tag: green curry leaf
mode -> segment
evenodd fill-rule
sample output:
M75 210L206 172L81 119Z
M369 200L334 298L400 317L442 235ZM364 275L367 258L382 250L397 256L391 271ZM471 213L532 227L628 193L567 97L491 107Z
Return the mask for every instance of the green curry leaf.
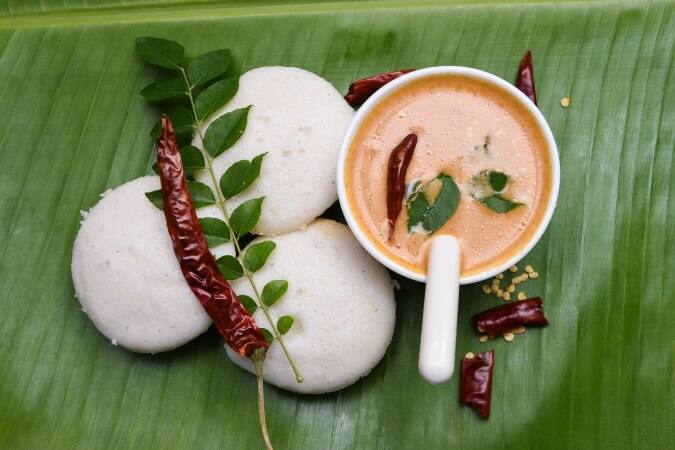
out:
M244 274L243 268L235 257L230 255L226 255L221 257L217 261L218 267L221 273L226 280L235 280L243 276Z
M144 193L147 199L156 207L161 210L163 210L163 193L161 189L158 190Z
M230 50L226 49L222 49L209 52L199 56L192 60L187 66L186 73L189 80L191 89L198 87L225 73L231 65L232 57Z
M517 207L522 205L522 203L516 202L503 198L498 193L492 196L481 200L480 201L484 204L490 209L495 212L500 213L505 213L511 211Z
M253 314L257 310L258 306L253 298L247 295L238 295L239 300L241 304L242 304L249 314Z
M428 207L424 216L423 225L424 229L432 233L440 228L453 216L456 211L460 201L460 192L458 187L451 176L442 173L436 178L442 180L442 186L438 195L432 204Z
M489 171L489 181L490 185L495 192L501 192L506 186L508 179L507 175L499 171Z
M207 217L199 219L200 224L208 245L211 248L229 241L230 239L230 232L225 222L217 218Z
M151 83L141 90L141 94L146 101L151 101L151 102L169 99L177 97L186 96L187 92L183 78L179 76L175 76L170 78L160 80Z
M417 185L409 196L406 203L408 218L407 224L409 232L413 232L416 226L421 226L424 231L428 233L433 233L443 226L455 213L460 201L460 191L452 177L444 173L442 173L427 183ZM431 202L428 196L431 184L441 182L440 188Z
M138 37L135 44L137 53L143 61L156 66L174 70L180 70L184 61L184 50L183 46L173 41L165 39L152 37Z
M244 266L251 272L255 272L263 267L271 253L276 248L276 244L272 241L268 240L251 245L245 252L242 261Z
M242 192L246 189L256 180L260 173L262 161L266 154L260 154L250 161L246 160L242 160L235 163L227 169L221 178L219 183L223 194L228 199Z
M234 110L226 113L219 117L210 124L205 133L204 140L204 146L206 150L212 157L216 157L236 143L243 134L246 127L248 114L251 107L250 106L243 108Z
M210 187L203 183L195 181L188 181L188 186L192 197L193 203L195 208L199 208L205 206L215 204L215 198L213 193Z
M265 328L261 327L259 329L261 333L266 340L268 344L272 344L273 340L274 342L274 337L270 331Z
M248 200L239 205L233 212L230 219L230 225L235 235L240 237L252 230L258 222L261 213L261 209L264 197L261 197Z
M269 282L264 286L263 291L261 297L261 301L267 306L271 306L277 301L284 295L288 288L288 282L285 280L274 280Z
M284 335L290 330L294 323L294 318L288 315L283 315L285 316L280 317L277 322L277 329L281 335Z
M238 77L228 77L215 82L209 86L194 99L195 112L199 121L203 120L231 100L236 93L239 85Z

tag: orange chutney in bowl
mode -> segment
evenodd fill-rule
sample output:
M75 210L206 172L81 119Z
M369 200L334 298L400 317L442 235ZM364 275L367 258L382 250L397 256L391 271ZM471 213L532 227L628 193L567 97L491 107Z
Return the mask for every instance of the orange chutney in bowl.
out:
M408 229L405 205L396 222L393 238L389 241L389 227L387 221L387 164L392 151L408 133L416 133L418 140L406 177L406 185L430 181L440 173L449 174L460 189L460 200L456 212L435 234L452 234L460 241L462 276L469 276L505 262L527 242L544 216L551 192L551 163L546 140L532 113L507 91L481 80L462 75L445 74L412 80L406 87L393 92L376 104L364 119L353 138L345 161L345 186L347 198L360 229L384 254L398 263L418 273L425 274L429 241L428 234ZM508 175L508 183L500 195L521 205L507 212L495 212L479 200L482 195L476 184L479 174L495 171Z

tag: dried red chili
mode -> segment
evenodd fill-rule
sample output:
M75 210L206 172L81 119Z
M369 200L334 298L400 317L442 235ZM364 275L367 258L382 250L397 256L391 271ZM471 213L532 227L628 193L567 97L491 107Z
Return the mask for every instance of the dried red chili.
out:
M460 377L460 405L469 405L480 414L483 418L487 419L490 413L491 391L494 357L494 349L493 351L480 353L472 357L465 357L462 361Z
M387 176L387 213L389 229L389 241L393 238L395 223L402 208L405 191L405 177L417 143L417 135L412 133L404 138L401 143L397 145L392 152L388 161Z
M472 317L472 321L479 331L488 335L491 339L507 331L522 325L546 326L548 323L543 311L541 298L535 297L506 304L487 310Z
M534 78L533 65L531 51L527 50L522 58L519 66L517 79L516 83L516 87L520 90L537 105L537 99Z
M383 86L393 80L407 73L414 71L416 69L405 69L403 70L381 73L357 80L349 86L348 92L344 97L348 104L355 108L362 104L374 93Z
M184 173L182 162L171 123L167 115L162 115L162 133L157 146L157 164L162 187L166 223L181 270L189 286L230 347L242 356L250 356L258 348L266 349L269 345L257 326L253 317L243 308L236 294L220 273L215 260L209 250L195 210Z

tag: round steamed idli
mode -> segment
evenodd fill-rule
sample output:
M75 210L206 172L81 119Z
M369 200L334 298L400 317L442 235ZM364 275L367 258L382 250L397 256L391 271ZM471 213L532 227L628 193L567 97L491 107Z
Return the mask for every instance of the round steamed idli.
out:
M74 244L72 262L72 275L76 293L84 311L99 330L115 344L137 352L156 353L176 348L204 332L212 323L185 281L174 253L162 211L153 206L144 194L161 188L158 176L146 176L126 183L107 193L86 215ZM217 254L233 253L232 244L226 243L213 250ZM217 217L217 210L213 207L199 209L199 215Z
M219 178L236 160L249 159L267 151L260 176L251 187L231 200L234 206L254 197L265 197L260 219L254 231L258 234L275 235L297 230L320 215L337 200L336 172L339 149L354 112L332 85L324 79L306 70L288 67L263 67L249 71L240 77L239 91L228 104L209 119L213 120L226 112L251 105L246 130L237 143L214 160L214 167ZM209 176L203 172L196 177L204 183L212 184Z
M370 372L384 355L392 337L395 321L395 307L394 294L387 271L367 254L356 241L346 226L329 220L319 219L303 230L273 238L277 246L264 267L257 272L255 277L259 288L271 280L284 279L289 283L288 291L269 310L275 320L284 315L291 315L296 322L283 338L305 380L299 385L280 346L276 341L270 346L264 364L264 377L267 382L288 390L315 394L336 391L352 384ZM235 363L254 373L251 362L228 350L228 355ZM253 295L247 280L239 279L233 284L238 293ZM258 309L254 315L259 326L270 328L262 310Z

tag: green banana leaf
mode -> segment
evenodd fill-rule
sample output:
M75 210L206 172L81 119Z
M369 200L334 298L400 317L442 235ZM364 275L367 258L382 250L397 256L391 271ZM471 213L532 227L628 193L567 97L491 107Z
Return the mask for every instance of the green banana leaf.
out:
M401 1L286 3L261 1L246 3L191 3L148 0L127 7L119 0L2 0L0 12L0 448L138 448L260 449L254 378L228 361L220 337L213 330L174 352L153 356L139 355L111 345L81 313L70 279L70 252L83 210L94 205L102 191L148 172L153 147L148 133L158 115L137 95L151 75L134 54L134 39L142 34L178 39L193 55L221 47L231 47L242 70L263 65L295 65L319 73L343 92L353 79L382 70L437 65L470 65L512 80L524 49L532 48L540 106L558 141L563 177L558 208L546 235L526 259L541 275L527 284L527 294L543 296L550 326L518 336L514 341L479 342L468 320L472 314L498 304L477 285L462 287L457 354L496 349L491 416L486 422L458 403L458 377L441 386L429 386L416 373L423 285L400 278L396 332L386 357L368 377L336 394L302 397L267 386L268 424L277 449L400 449L474 448L675 449L674 329L675 209L673 155L675 148L675 5L672 1L473 4ZM565 95L572 100L568 109L558 104Z

